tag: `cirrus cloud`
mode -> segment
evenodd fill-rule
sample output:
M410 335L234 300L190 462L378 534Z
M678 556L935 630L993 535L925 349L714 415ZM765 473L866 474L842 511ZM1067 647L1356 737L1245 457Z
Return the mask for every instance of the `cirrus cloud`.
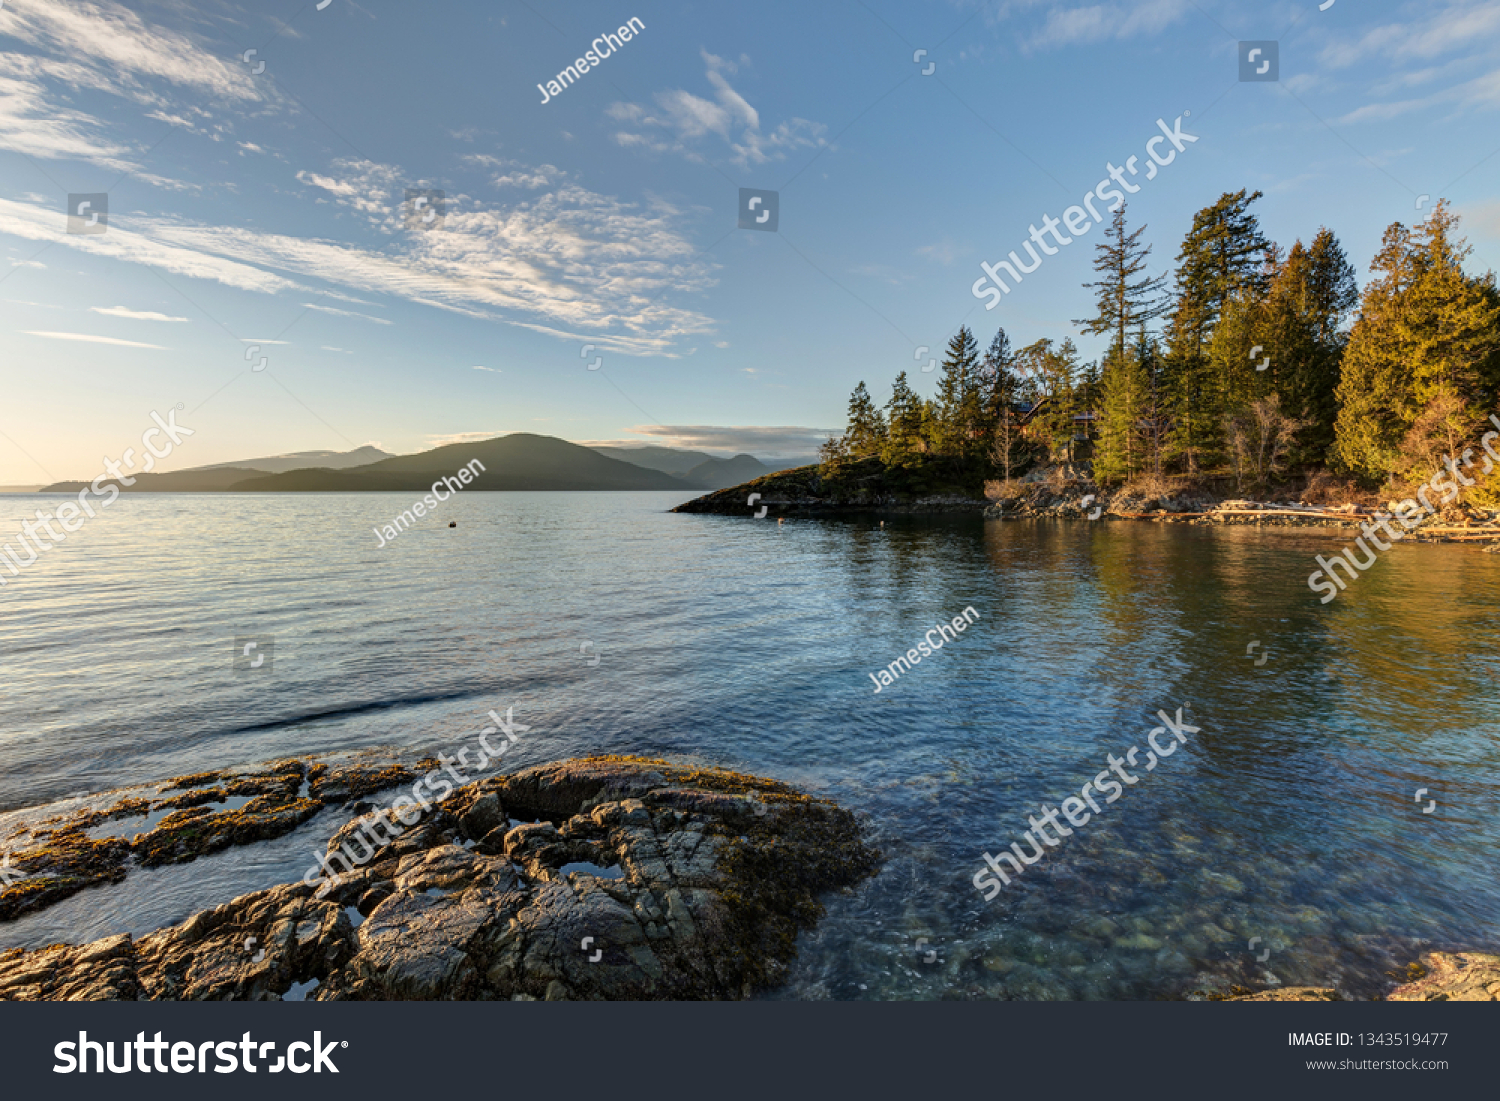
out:
M167 350L164 346L90 334L73 333L52 331L21 331L26 335L30 335L52 339L93 343L160 350Z

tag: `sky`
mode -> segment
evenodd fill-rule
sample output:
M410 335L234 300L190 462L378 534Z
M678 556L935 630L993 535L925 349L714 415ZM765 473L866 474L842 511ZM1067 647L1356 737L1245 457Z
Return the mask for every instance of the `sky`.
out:
M1133 155L1140 161L1126 208L1131 227L1144 223L1156 270L1169 271L1194 212L1230 190L1255 189L1263 232L1284 246L1333 228L1363 281L1385 226L1416 221L1441 196L1461 214L1475 272L1500 265L1500 5L1488 0L1281 2L1016 0L661 2L266 0L254 7L208 0L4 0L0 10L0 486L92 477L171 409L190 431L160 470L287 452L375 445L396 453L519 431L589 443L656 444L776 458L808 455L844 422L849 391L862 379L881 403L898 371L931 396L938 374L922 371L963 323L986 345L1002 325L1015 345L1072 336L1088 358L1100 351L1072 322L1087 314L1097 226L1070 238L989 310L975 280ZM1277 69L1241 81L1243 42L1275 42ZM742 187L774 192L747 219L774 208L776 229L740 228ZM1199 140L1154 145L1165 164L1147 181L1147 141L1173 127ZM69 210L107 194L103 232ZM546 90L597 42L598 63ZM406 198L410 191L442 191L441 215Z

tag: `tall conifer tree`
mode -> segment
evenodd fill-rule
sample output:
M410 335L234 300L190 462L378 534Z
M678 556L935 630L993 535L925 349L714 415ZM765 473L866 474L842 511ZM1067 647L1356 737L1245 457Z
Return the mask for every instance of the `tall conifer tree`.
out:
M1207 349L1230 297L1247 288L1256 296L1263 290L1262 256L1269 243L1259 230L1257 218L1248 209L1263 193L1241 191L1223 194L1216 203L1197 212L1179 253L1176 280L1177 293L1167 329L1166 383L1175 421L1174 448L1185 457L1189 471L1217 455L1221 442L1222 396L1227 390L1225 380L1214 377Z

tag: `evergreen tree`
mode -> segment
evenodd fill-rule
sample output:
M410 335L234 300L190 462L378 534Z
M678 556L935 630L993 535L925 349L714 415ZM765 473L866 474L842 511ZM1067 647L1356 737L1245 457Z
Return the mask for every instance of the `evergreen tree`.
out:
M1337 238L1330 229L1324 227L1319 230L1308 252L1310 266L1305 285L1308 300L1304 308L1314 319L1316 339L1323 348L1341 348L1348 338L1341 334L1343 321L1358 304L1359 294L1354 269L1347 259Z
M1464 239L1453 237L1459 219L1441 199L1436 208L1413 234L1409 246L1415 255L1416 276L1408 298L1408 308L1398 313L1397 328L1400 339L1412 352L1414 404L1423 411L1439 398L1449 398L1467 409L1475 423L1494 405L1497 376L1500 371L1500 314L1493 271L1480 278L1466 275L1461 265L1473 251ZM1457 435L1450 442L1458 447Z
M822 478L833 478L837 477L844 463L848 461L849 457L842 437L830 436L819 448L820 469L819 473Z
M1101 370L1099 361L1092 360L1077 367L1075 371L1074 403L1076 412L1080 414L1097 413L1102 398L1101 391Z
M909 386L904 369L895 379L890 400L886 407L886 437L881 457L888 465L900 467L914 465L925 450L923 401Z
M1136 336L1135 355L1140 365L1139 378L1144 388L1139 416L1136 421L1137 433L1142 445L1142 468L1149 470L1157 479L1161 479L1163 459L1166 453L1172 423L1163 387L1161 350L1159 340L1148 336L1143 325Z
M1272 364L1265 376L1280 399L1279 413L1305 425L1289 455L1299 463L1325 462L1333 442L1337 405L1336 394L1347 336L1341 330L1343 319L1357 302L1357 289L1352 271L1334 234L1321 228L1310 249L1296 241L1284 262L1272 269L1252 343L1262 345ZM1266 396L1264 388L1255 388L1256 399Z
M1101 279L1083 286L1095 291L1096 314L1090 319L1075 320L1085 334L1111 336L1111 352L1122 356L1126 348L1128 334L1139 326L1162 315L1168 307L1160 299L1165 276L1142 276L1149 267L1150 246L1141 244L1139 239L1147 227L1142 226L1132 233L1126 233L1125 204L1114 212L1112 223L1105 231L1104 240L1095 246L1096 256L1093 267Z
M1429 422L1446 437L1449 449L1457 450L1484 413L1494 407L1500 378L1500 300L1492 271L1481 277L1466 275L1461 264L1471 251L1463 240L1452 236L1458 220L1442 200L1424 224L1409 230L1398 222L1389 227L1371 267L1376 276L1365 289L1360 317L1350 335L1338 395L1335 456L1340 465L1370 480L1382 479L1411 461L1403 456L1403 445L1419 421Z
M962 326L949 342L941 367L936 410L937 450L953 459L962 468L979 451L982 416L979 397L979 371L980 357L977 342L967 326Z
M1005 331L1002 327L996 333L980 364L978 386L981 405L981 433L991 433L1001 423L1003 415L1017 400L1018 379L1014 370L1016 359Z
M849 455L855 459L879 456L885 443L886 427L881 412L873 403L864 382L860 381L851 395L848 408L848 426L844 439L844 445Z
M1399 344L1398 316L1415 277L1414 259L1408 248L1408 230L1398 222L1387 228L1380 249L1372 261L1371 270L1375 277L1366 285L1358 317L1351 332L1337 394L1339 403L1334 458L1339 466L1371 481L1385 478L1397 466L1400 441L1418 415L1411 399L1411 380L1407 357L1411 350Z
M942 415L938 408L938 403L931 398L921 398L922 450L927 455L940 455L944 446L944 428L942 428Z
M1148 412L1150 404L1149 381L1139 347L1125 349L1124 354L1108 353L1104 359L1101 383L1101 404L1093 469L1096 480L1107 483L1127 482L1144 468L1144 457L1140 435L1142 417Z
M1253 403L1273 392L1278 376L1284 372L1295 338L1293 331L1272 333L1278 326L1278 319L1267 295L1261 294L1257 285L1246 284L1226 300L1205 350L1201 393L1204 406L1218 410L1224 418L1236 417L1247 411ZM1266 271L1259 286L1273 285L1283 264L1273 245L1267 255Z
M1190 471L1216 456L1222 443L1221 426L1226 411L1220 398L1232 389L1227 379L1215 378L1207 349L1228 302L1239 292L1248 291L1252 301L1264 291L1264 272L1261 260L1268 244L1248 207L1263 193L1241 191L1223 194L1216 203L1197 212L1178 255L1176 278L1177 295L1167 328L1166 384L1174 418L1174 448L1185 457Z

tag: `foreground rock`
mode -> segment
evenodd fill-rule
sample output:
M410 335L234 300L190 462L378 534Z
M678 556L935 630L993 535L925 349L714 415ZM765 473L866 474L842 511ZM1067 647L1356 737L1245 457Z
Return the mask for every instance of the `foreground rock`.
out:
M436 759L416 761L414 771L399 764L329 763L285 759L248 772L208 772L181 777L131 793L103 793L101 804L47 817L1 836L9 876L0 891L0 923L49 907L87 888L121 882L132 868L184 863L236 846L272 839L291 832L327 806L339 806L369 794L409 782L439 765Z
M382 811L353 820L330 841L328 866L336 879L291 884L247 895L137 940L126 934L87 944L0 955L0 1000L125 1000L737 998L780 984L795 953L795 937L822 915L820 894L856 883L876 870L880 855L867 846L851 813L775 782L720 770L683 769L661 761L606 757L536 767L460 787L413 825L402 827Z
M1421 963L1409 966L1405 981L1385 996L1385 1001L1500 1001L1500 956L1471 952L1433 952L1424 956ZM1345 998L1336 989L1312 987L1289 987L1254 992L1235 987L1228 995L1206 995L1209 1000L1264 1002L1309 1001L1341 1001Z

